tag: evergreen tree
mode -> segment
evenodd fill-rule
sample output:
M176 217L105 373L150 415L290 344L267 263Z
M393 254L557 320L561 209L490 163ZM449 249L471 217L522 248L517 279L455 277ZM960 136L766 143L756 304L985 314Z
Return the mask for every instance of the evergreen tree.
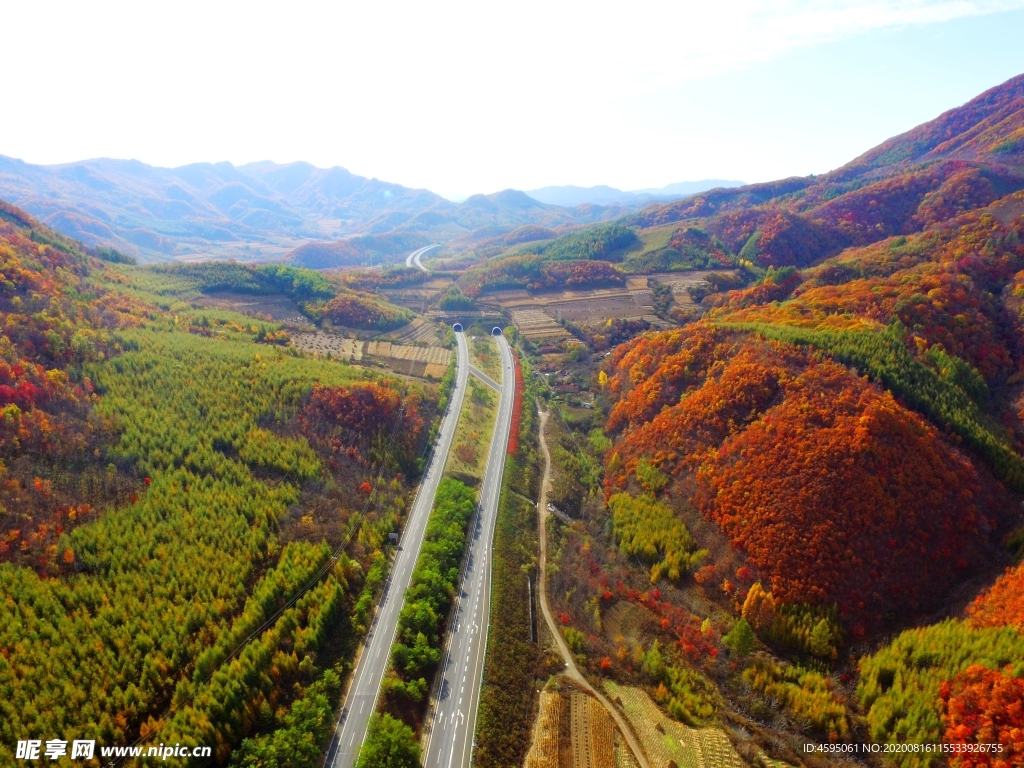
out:
M387 714L375 714L370 721L367 738L362 747L355 768L420 768L420 748L412 728Z
M722 642L738 654L743 655L747 655L753 650L756 638L752 629L746 619L741 618L735 625L731 631L722 638Z

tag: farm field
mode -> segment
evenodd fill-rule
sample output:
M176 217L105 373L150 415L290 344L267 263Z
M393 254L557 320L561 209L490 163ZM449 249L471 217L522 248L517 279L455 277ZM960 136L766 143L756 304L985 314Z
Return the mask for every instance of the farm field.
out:
M524 763L525 768L635 768L635 763L608 713L594 697L582 691L570 688L558 691L546 690L541 693L539 710L534 725L530 748Z
M549 340L561 334L568 335L557 323L559 317L581 325L595 325L611 318L632 319L643 318L657 323L650 291L645 282L640 288L598 288L587 290L572 290L536 293L524 290L499 292L488 296L510 314L522 333L532 340L543 338Z
M539 710L533 729L530 748L524 764L524 768L560 768L559 753L560 732L564 706L563 697L557 692L544 690L540 695Z
M405 375L438 380L444 375L452 356L452 351L441 347L426 347L395 344L387 341L368 341L347 338L338 334L322 331L293 333L292 338L294 346L304 351L326 356L329 352L333 358L358 363L379 363L394 371Z
M574 690L570 695L571 713L571 723L570 727L573 761L573 768L615 768L614 751L614 727L610 717L598 701L588 694Z
M525 290L498 291L487 295L485 301L494 303L507 313L523 335L533 343L557 343L572 337L558 322L560 318L580 326L595 327L611 319L632 320L645 320L656 326L663 326L664 322L656 315L649 277L671 287L676 304L685 309L697 309L687 289L702 285L711 272L733 274L735 270L692 270L653 273L649 275L635 275L627 278L625 287L536 292Z
M604 687L612 701L619 705L639 738L653 768L667 768L671 762L680 768L742 768L745 764L735 750L724 732L716 728L705 728L695 729L667 718L642 689L618 685L610 681L604 681Z
M433 278L424 283L413 286L398 288L385 289L381 292L390 302L413 310L417 312L424 312L429 304L435 300L452 282L450 278Z
M672 236L678 231L679 225L674 222L669 224L642 229L638 233L642 246L637 256L641 257L649 253L652 253L669 246Z
M385 341L368 341L363 344L363 357L383 361L389 368L403 374L427 378L440 379L444 374L452 357L452 351L441 347L421 347L395 344Z
M738 274L736 270L726 269L719 269L715 270L699 270L656 272L631 278L626 282L630 290L634 290L634 284L643 283L643 287L647 287L649 279L656 280L672 288L675 300L680 304L687 304L692 302L687 291L688 287L695 287L706 283L708 275L713 274L734 276ZM637 285L637 290L642 286Z
M427 321L420 318L414 318L410 323L403 327L382 336L380 340L389 340L393 342L418 345L423 344L430 346L440 347L444 346L444 333L445 329L436 323Z
M622 291L580 292L566 292L558 298L544 297L542 305L546 313L582 325L591 325L600 324L610 318L631 319L645 319L653 322L657 322L650 290L643 289L636 291Z

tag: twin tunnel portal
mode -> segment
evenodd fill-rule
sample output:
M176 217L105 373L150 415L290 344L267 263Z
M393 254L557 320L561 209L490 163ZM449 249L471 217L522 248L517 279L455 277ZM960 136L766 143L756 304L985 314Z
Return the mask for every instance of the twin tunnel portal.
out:
M501 382L489 382L499 393L495 427L480 487L477 513L469 536L468 549L449 626L437 692L427 717L423 761L425 768L471 768L477 712L479 708L489 622L492 544L515 399L514 357L500 325L491 329L500 353L502 374ZM393 562L361 651L358 655L324 768L355 768L389 663L403 604L420 551L434 499L455 434L470 374L469 350L463 322L455 322L451 324L456 337L456 375L451 396L417 492ZM488 377L473 368L474 375Z
M454 332L459 333L464 331L463 323L455 322L452 326ZM491 333L494 336L501 336L503 333L503 328L496 326L492 328Z

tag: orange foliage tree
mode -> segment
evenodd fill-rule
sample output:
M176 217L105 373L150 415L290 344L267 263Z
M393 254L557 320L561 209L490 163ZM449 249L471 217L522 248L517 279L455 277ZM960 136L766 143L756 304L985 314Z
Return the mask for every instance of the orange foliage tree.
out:
M1000 745L1001 751L965 751L952 759L951 764L957 768L979 768L986 765L995 768L1008 768L1024 764L1024 679L1014 677L1010 668L1001 672L978 665L972 665L951 681L941 684L942 718L945 726L944 741L949 744L960 744L969 747L976 745Z
M335 324L352 328L385 331L400 327L408 323L412 316L407 311L364 294L343 292L328 301L323 308L323 317Z
M837 604L846 621L855 628L879 624L892 612L928 608L972 565L984 558L988 531L997 526L997 517L1009 508L1003 492L921 417L901 406L888 392L801 348L700 325L641 338L631 349L616 351L608 387L616 399L607 428L620 433L615 447L607 454L606 495L638 485L636 470L648 462L687 487L705 515L717 522L769 582L772 596L781 603Z
M1024 632L1024 564L1007 570L986 593L978 596L975 601L968 609L971 626L978 627L1016 626Z
M1024 266L1024 224L1019 220L1006 226L987 213L974 213L957 220L958 225L849 252L804 275L807 281L784 292L763 285L729 294L712 314L719 323L771 323L812 328L878 328L896 318L927 347L940 344L946 352L969 362L990 382L1001 381L1013 372L1021 355L1018 322L999 298L1007 284L1013 281L1013 302L1020 303L1016 272ZM769 304L792 295L793 299L781 304Z
M314 385L310 398L299 418L303 430L312 443L330 452L334 463L347 458L361 464L371 460L379 462L392 453L397 456L402 469L409 472L422 447L424 421L419 412L420 398L417 392L404 396L388 383L368 382L350 386L332 387Z

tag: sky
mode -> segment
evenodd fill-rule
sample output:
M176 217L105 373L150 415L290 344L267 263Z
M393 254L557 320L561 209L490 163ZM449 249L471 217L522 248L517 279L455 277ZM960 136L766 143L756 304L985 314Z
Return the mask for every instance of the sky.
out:
M1024 0L720 0L714 4L687 0L424 2L102 2L5 3L0 65L6 73L0 153L43 165L99 157L132 158L163 167L203 161L305 160L321 167L341 165L358 174L434 191L456 200L476 192L566 184L636 189L710 177L754 182L831 170L878 144L1024 71Z

